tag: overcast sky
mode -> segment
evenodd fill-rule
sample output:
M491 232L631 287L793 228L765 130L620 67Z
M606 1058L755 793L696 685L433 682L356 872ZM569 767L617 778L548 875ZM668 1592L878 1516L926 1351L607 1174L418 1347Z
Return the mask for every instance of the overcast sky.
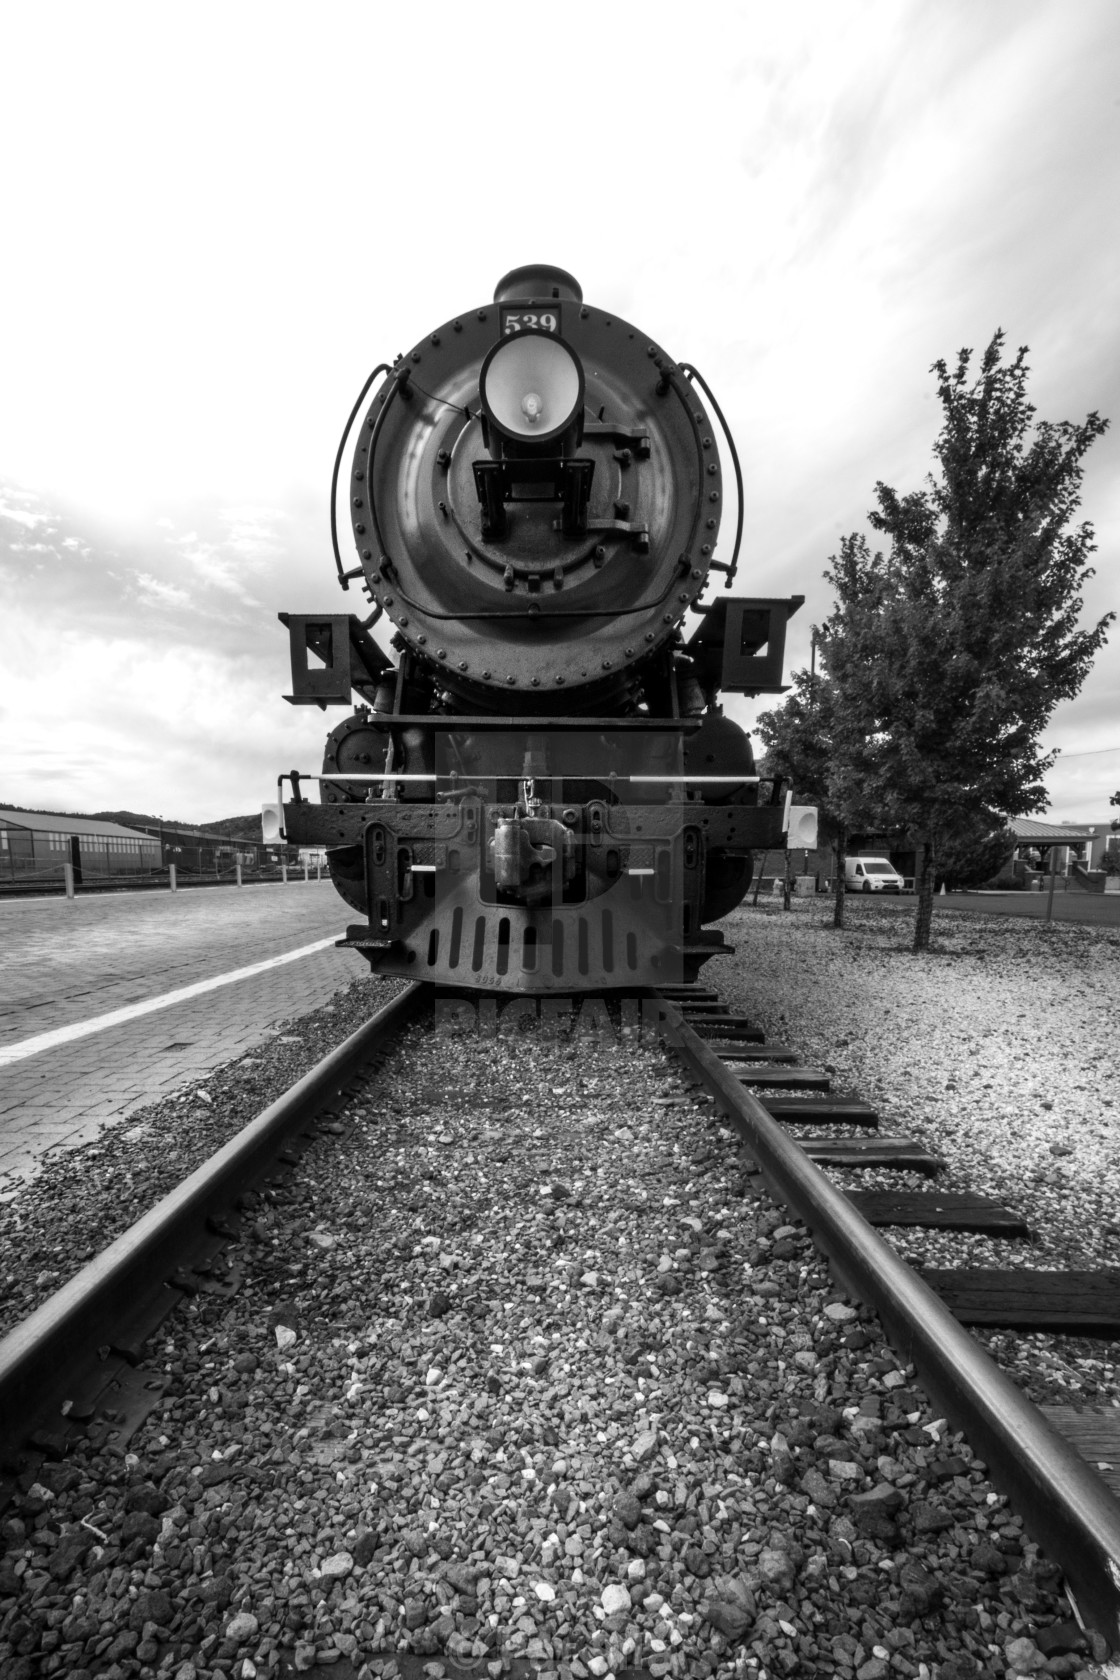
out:
M279 769L317 770L325 730L343 715L288 707L287 639L276 612L360 610L361 596L339 592L330 553L327 496L337 436L366 373L454 315L487 302L505 270L535 260L575 272L589 302L625 317L709 378L735 434L748 484L741 591L808 597L791 628L791 664L807 664L810 628L832 604L822 573L842 534L864 526L879 478L903 490L920 487L939 420L930 363L1006 330L1009 346L1030 345L1031 393L1041 418L1078 420L1095 408L1115 422L1088 457L1082 505L1100 544L1084 618L1120 605L1119 8L1113 0L843 0L843 4L535 7L207 4L181 8L103 3L8 6L1 19L4 264L0 265L0 802L81 810L128 807L193 821L252 811L273 794ZM1047 738L1064 753L1050 781L1052 817L1099 821L1120 781L1120 636L1115 631L1078 700L1058 708Z

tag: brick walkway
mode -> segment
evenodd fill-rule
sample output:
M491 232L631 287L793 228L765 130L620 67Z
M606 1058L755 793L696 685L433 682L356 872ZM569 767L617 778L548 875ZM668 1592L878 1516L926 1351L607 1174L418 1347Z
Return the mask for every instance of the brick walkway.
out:
M344 933L350 913L329 883L293 883L169 892L0 901L0 1050L27 1040ZM328 949L0 1067L0 1193L29 1174L47 1149L84 1143L104 1127L260 1043L284 1020L314 1010L369 968L354 952Z

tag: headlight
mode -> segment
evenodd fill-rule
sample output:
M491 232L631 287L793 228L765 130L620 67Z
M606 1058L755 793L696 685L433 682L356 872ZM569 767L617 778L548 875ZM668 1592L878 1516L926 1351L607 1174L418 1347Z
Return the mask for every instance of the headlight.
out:
M507 452L500 446L508 440L516 446L519 455L527 445L531 454L541 445L552 446L568 432L579 433L584 399L584 376L580 361L568 345L554 334L524 330L498 341L488 354L481 368L479 392L481 404L490 425L499 435L499 449L490 451L496 454ZM564 453L551 447L544 453Z

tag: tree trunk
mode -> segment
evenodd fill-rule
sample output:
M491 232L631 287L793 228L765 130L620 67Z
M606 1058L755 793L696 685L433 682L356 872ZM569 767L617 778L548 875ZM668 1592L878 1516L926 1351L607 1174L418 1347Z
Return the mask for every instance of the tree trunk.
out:
M833 927L840 929L844 927L844 920L846 893L845 888L845 872L847 833L846 826L841 825L838 829L835 845L836 865L836 875L834 887Z
M923 847L921 868L918 881L918 901L912 949L915 953L929 949L933 905L935 866L935 847L931 837Z

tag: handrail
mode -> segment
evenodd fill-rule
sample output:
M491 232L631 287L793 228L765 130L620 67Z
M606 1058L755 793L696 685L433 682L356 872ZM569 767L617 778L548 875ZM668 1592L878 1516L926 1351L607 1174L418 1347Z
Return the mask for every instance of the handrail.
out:
M731 562L726 568L722 568L713 563L712 569L723 569L727 572L724 588L730 588L736 574L740 550L744 519L744 498L742 473L734 440L718 402L706 381L696 368L690 364L680 363L681 369L685 376L699 383L713 408L727 442L732 461L736 480L738 504L736 534Z

